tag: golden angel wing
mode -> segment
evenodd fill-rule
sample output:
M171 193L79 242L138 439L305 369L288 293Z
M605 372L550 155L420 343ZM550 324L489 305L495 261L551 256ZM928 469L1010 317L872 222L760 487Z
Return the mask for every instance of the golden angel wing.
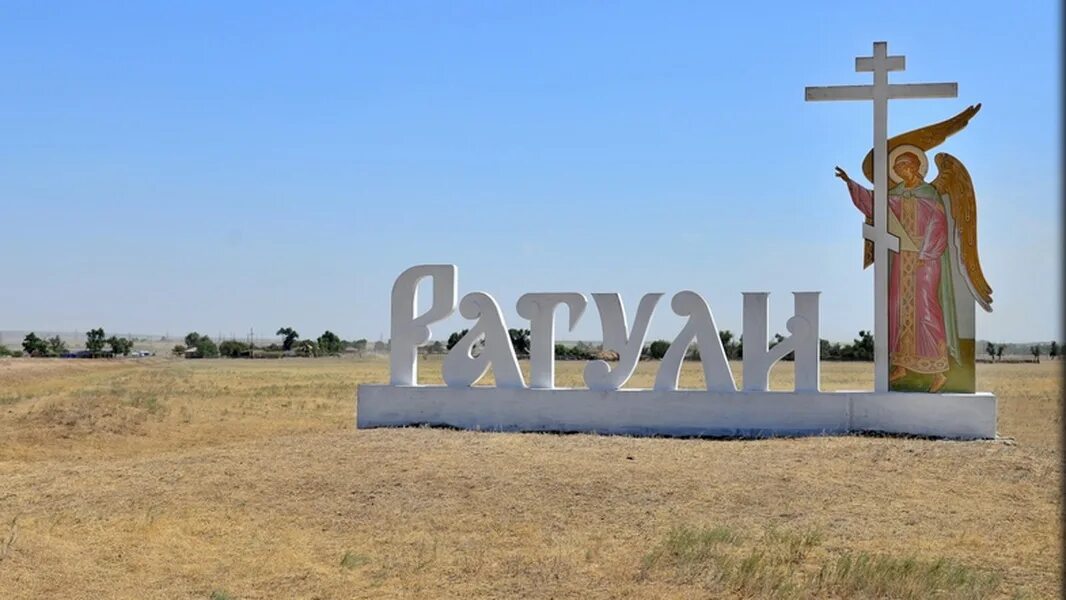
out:
M976 301L987 311L991 312L992 290L985 278L980 265L977 246L977 214L975 193L969 173L960 161L948 153L938 153L934 158L939 172L932 184L940 193L949 197L951 212L955 225L955 239L948 242L955 243L960 254L959 261L962 265L965 278Z
M962 130L980 109L982 105L980 103L968 107L953 117L941 122L900 134L889 139L887 143L889 154L895 148L901 145L907 144L916 146L924 151L928 151L944 142L948 137ZM873 182L873 150L871 149L865 157L862 164L863 173L869 181Z

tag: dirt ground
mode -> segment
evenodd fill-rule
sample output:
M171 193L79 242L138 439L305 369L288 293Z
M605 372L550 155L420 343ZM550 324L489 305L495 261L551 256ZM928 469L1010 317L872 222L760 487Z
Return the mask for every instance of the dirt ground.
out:
M426 428L357 430L353 427L356 384L387 381L387 362L380 359L184 360L172 359L93 361L4 359L0 361L0 598L514 598L807 598L836 597L1051 598L1060 594L1061 381L1059 364L978 364L978 387L1000 397L1000 441L964 442L853 436L747 441L648 439L575 435L478 433ZM872 386L872 364L823 363L823 389L859 389ZM557 375L562 385L577 384L584 362L560 362ZM656 365L643 363L631 386L648 387ZM775 370L773 386L782 390L790 380L787 365ZM439 360L424 363L425 381L439 381ZM698 367L685 365L683 386L699 385Z

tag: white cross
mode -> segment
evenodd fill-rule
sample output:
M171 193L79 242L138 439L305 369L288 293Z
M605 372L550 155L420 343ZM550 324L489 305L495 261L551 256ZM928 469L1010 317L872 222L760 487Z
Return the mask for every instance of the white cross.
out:
M874 85L807 87L805 97L806 101L872 100L874 107L874 191L873 226L864 224L864 237L874 243L875 313L874 344L875 348L875 392L887 392L889 388L888 325L888 251L899 252L899 239L887 231L888 216L887 111L889 99L924 98L957 98L957 83L907 84L888 84L888 71L902 71L906 68L904 56L887 56L887 42L874 42L872 57L856 57L855 72L873 72Z

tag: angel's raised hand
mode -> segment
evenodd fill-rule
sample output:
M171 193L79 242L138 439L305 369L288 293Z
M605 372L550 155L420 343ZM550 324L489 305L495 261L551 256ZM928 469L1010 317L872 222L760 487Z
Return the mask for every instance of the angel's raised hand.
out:
M846 182L850 181L850 179L846 172L841 168L838 165L835 169L835 176L841 179Z

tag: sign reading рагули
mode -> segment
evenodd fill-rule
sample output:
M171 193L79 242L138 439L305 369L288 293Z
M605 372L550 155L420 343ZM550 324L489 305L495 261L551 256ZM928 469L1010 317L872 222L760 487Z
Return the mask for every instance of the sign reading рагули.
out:
M989 438L996 434L996 397L974 391L974 303L990 311L991 292L977 260L975 195L969 175L959 161L945 152L935 156L940 175L930 184L924 181L928 167L924 153L964 127L979 108L979 104L946 121L887 139L887 99L956 96L957 84L887 85L887 71L904 69L903 57L888 56L885 43L877 42L872 56L856 59L856 70L874 72L875 85L807 88L807 100L874 100L874 145L862 168L875 185L871 192L837 169L855 204L866 216L867 262L875 265L875 390L871 392L821 392L819 382L819 292L793 292L792 313L786 324L789 335L770 348L768 337L769 294L743 293L743 388L737 389L710 305L695 291L680 291L669 297L670 310L686 320L659 365L651 390L622 389L639 363L653 313L664 302L662 293L646 293L639 302L631 326L619 293L590 293L600 321L604 349L617 354L617 361L591 360L583 368L584 389L555 387L555 314L565 309L571 331L590 306L583 292L527 293L516 300L517 314L530 323L529 381L522 374L500 305L488 292L472 292L458 299L458 268L453 265L419 265L402 272L392 288L390 384L359 386L357 398L357 427L399 426L424 424L503 431L578 431L648 435L717 436L805 435L873 431L960 438ZM443 386L418 386L418 347L431 339L431 326L456 312L474 323L443 359ZM678 389L682 361L691 346L698 348L706 389ZM768 376L772 366L790 352L795 358L795 385L792 391L768 391ZM417 289L428 278L433 293L428 310L418 315ZM473 386L492 368L496 386Z

